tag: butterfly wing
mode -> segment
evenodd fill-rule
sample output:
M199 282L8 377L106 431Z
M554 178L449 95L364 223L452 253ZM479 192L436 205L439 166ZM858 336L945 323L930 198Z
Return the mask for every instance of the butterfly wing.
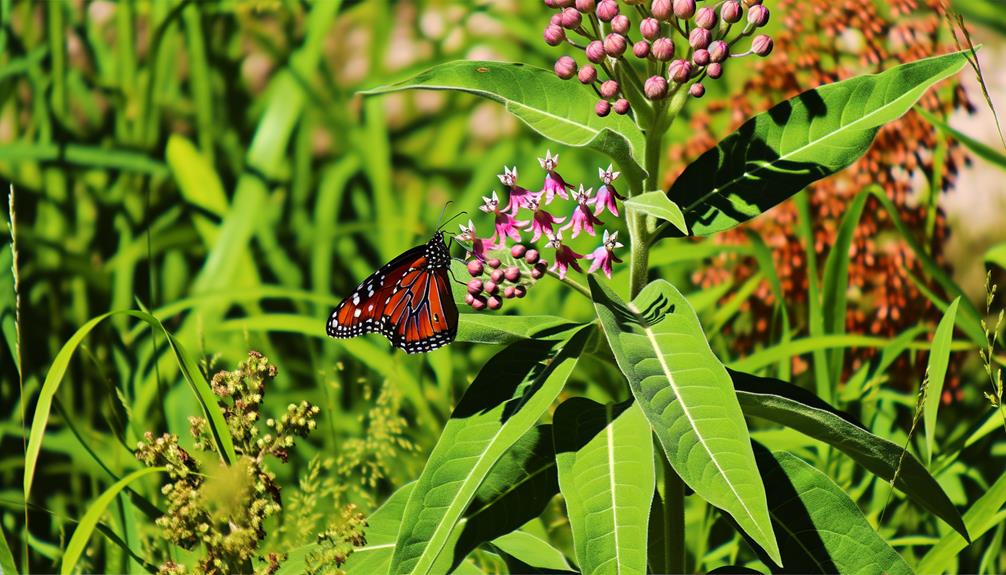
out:
M409 273L402 278L399 290L393 294L392 298L385 311L386 316L385 329L382 333L391 340L392 344L410 353L428 352L453 342L457 332L458 311L451 294L449 276L446 268L420 269Z

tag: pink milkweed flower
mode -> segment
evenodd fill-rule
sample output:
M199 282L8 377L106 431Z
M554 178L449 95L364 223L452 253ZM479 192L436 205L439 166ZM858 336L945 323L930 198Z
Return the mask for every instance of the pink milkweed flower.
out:
M466 255L466 259L472 255L481 261L485 261L486 257L486 251L494 248L494 241L491 239L484 239L478 238L472 221L469 220L467 227L463 224L460 225L460 233L457 237L463 241L471 242L471 249Z
M517 180L518 176L517 167L509 168L504 165L504 173L496 175L499 179L509 190L509 197L507 206L504 211L509 211L511 215L516 215L520 208L526 206L527 200L533 193L517 184Z
M596 217L591 211L589 204L594 200L590 197L593 189L589 189L584 190L582 183L577 191L573 192L573 198L577 203L569 222L560 229L564 230L572 228L572 238L576 238L581 230L586 230L590 235L595 236L594 225L603 225L603 222Z
M544 185L539 195L544 194L546 205L552 202L555 195L557 195L564 199L569 199L566 190L568 188L572 190L573 186L565 181L559 173L555 171L559 158L558 154L553 157L548 150L545 158L538 158L540 165L547 173L544 181Z
M507 236L517 242L521 242L520 229L527 225L528 221L518 221L510 214L499 209L499 199L497 193L493 191L491 197L483 197L483 205L479 208L484 212L494 214L495 218L495 234L494 239L498 242L497 247L503 247Z
M595 206L594 215L600 215L607 208L614 216L618 217L619 213L617 208L616 199L622 200L626 199L619 194L613 185L613 181L620 177L620 172L616 172L612 170L612 166L610 163L606 171L599 167L599 177L602 182L602 186L598 189L597 194L591 201Z
M586 256L577 253L567 246L562 243L562 235L560 230L556 235L549 240L548 247L556 249L555 259L549 271L554 271L558 269L558 274L560 279L564 279L569 267L571 267L577 271L582 273L582 269L576 260L582 259Z
M534 213L531 222L532 235L531 242L537 241L543 234L550 239L553 235L553 225L563 223L566 218L556 218L552 214L541 208L540 203L540 194L538 195L532 195L528 200L527 207Z
M587 273L593 273L601 269L610 280L612 272L612 261L619 263L623 261L613 254L613 249L623 247L623 244L617 241L617 231L610 234L605 229L603 237L603 243L590 254L586 255L585 258L593 261Z

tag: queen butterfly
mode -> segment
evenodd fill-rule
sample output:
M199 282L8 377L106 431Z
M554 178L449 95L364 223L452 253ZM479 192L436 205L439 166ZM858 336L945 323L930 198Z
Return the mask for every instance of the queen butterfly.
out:
M351 338L367 333L380 332L395 346L410 354L430 351L451 343L457 334L458 310L453 299L448 275L451 257L442 232L438 230L428 243L411 248L381 267L358 286L351 295L342 301L331 314L327 324L327 334L334 338Z

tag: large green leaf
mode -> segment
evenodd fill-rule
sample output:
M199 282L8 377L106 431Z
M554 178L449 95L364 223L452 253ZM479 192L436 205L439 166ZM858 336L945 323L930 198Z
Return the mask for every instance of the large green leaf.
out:
M561 391L591 333L591 328L582 328L566 339L555 341L522 341L512 344L491 359L482 369L452 414L431 454L406 507L390 570L396 573L429 573L448 541L452 529L474 498L478 487L500 457L531 428Z
M626 199L624 203L625 207L668 222L672 224L684 234L688 233L687 225L681 210L678 205L671 201L663 191L651 191Z
M593 111L598 97L595 92L577 82L560 80L552 71L523 64L465 60L449 62L435 66L408 80L370 90L364 94L378 94L413 89L452 90L467 92L505 104L507 110L543 136L560 144L571 146L585 146L604 153L616 161L627 178L637 187L645 177L645 172L641 166L644 150L644 135L629 117L614 114L601 118Z
M561 572L573 573L573 569L561 552L546 541L530 533L518 530L494 539L492 543L497 548L530 569L525 568L518 572L550 573Z
M964 53L953 53L903 64L876 75L863 75L807 91L754 117L687 167L672 186L668 194L682 209L692 235L704 236L730 228L759 215L800 191L809 184L849 166L867 151L879 127L905 113L931 85L958 72L967 63Z
M856 505L841 488L826 475L801 459L786 452L770 452L759 445L756 450L757 458L767 490L770 511L777 533L785 568L771 565L773 572L795 573L890 574L911 574L912 570L896 551L890 547L870 525Z
M938 325L933 339L928 359L927 372L929 384L928 395L924 408L924 423L927 464L931 463L933 454L937 416L949 362L950 349L960 295L950 305L945 312Z
M812 393L791 384L774 379L755 376L731 370L730 373L741 405L746 415L763 418L788 427L833 446L882 479L889 481L894 477L900 459L901 465L895 485L918 505L939 517L966 538L968 533L959 513L941 487L924 466L909 452L901 459L902 447L869 432L848 415L835 409Z
M633 395L649 421L674 469L687 485L707 501L729 513L743 529L776 559L780 560L767 509L764 489L757 470L746 424L726 370L710 349L698 319L684 297L670 284L662 280L651 283L630 303L625 303L612 291L590 276L589 281L598 316L619 367L628 380Z
M559 405L552 420L560 487L565 500L578 564L582 573L646 573L649 508L655 486L655 469L650 427L642 411L636 402L614 405L602 405L586 398L574 397Z

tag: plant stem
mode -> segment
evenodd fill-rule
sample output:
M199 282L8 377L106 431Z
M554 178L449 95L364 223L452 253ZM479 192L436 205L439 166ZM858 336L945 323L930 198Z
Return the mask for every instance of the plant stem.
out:
M666 457L661 453L661 459L664 469L664 541L665 567L668 573L685 573L685 560L686 556L684 538L684 483L670 465Z

